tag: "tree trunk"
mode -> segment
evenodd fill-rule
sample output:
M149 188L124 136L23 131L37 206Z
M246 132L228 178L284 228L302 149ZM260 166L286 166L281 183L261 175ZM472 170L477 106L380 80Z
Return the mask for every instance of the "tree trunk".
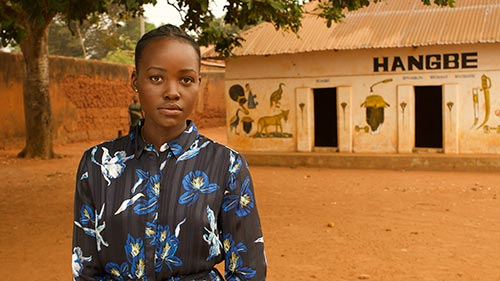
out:
M76 29L80 45L80 46L82 50L83 58L86 59L87 59L87 54L86 49L85 47L83 38L81 32L80 24L77 21L76 24Z
M26 132L26 144L24 148L18 155L20 157L49 159L54 157L52 138L53 124L50 101L49 86L49 68L48 45L48 24L41 26L30 26L26 31L25 36L20 45L23 53L24 61L24 68L23 91Z

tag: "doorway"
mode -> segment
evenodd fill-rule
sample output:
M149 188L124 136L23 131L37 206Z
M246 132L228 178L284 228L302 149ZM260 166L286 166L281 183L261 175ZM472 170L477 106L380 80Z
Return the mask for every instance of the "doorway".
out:
M415 148L424 148L443 149L443 124L442 120L443 116L442 107L442 86L415 86Z
M314 103L314 147L337 147L338 145L337 113L337 97L336 88L322 88L318 89L313 89Z

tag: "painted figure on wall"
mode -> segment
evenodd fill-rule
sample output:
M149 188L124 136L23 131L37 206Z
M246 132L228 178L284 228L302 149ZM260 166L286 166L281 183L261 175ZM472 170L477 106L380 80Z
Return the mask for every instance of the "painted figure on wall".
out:
M283 132L283 126L282 122L286 122L288 120L289 110L284 110L280 109L285 83L279 83L278 88L270 94L270 106L268 114L258 118L250 114L250 110L255 110L259 104L256 99L257 95L253 93L250 84L246 83L244 87L238 84L232 85L229 90L229 97L238 104L238 107L234 114L231 118L229 122L230 131L236 135L240 134L238 127L241 125L245 134L256 138L288 138L292 137L292 134ZM253 129L255 131L254 120L257 120L257 132L251 135Z
M241 121L243 125L243 129L246 134L250 134L251 131L253 126L252 125L254 120L250 117L248 116L244 116Z
M258 103L256 100L257 95L253 94L249 84L248 82L245 86L245 91L247 92L248 108L250 109L254 109L257 107Z
M492 126L487 124L490 119L491 109L491 103L490 90L492 86L492 82L490 77L483 74L481 77L481 87L476 87L472 89L473 110L474 114L474 118L472 128L480 129L482 128L484 133L488 134L493 132L500 133L500 125L494 125ZM482 107L479 106L480 97L479 92L483 92L484 106L484 115L483 120L480 125L476 126L479 120L480 110ZM494 112L497 117L500 117L500 110L496 109Z
M238 131L238 127L240 120L239 113L241 110L239 107L236 111L235 115L230 119L230 131L231 133L234 129L234 133L237 135L239 135Z
M373 87L378 84L392 82L392 79L387 79L374 83L370 88L370 95L366 97L365 101L360 106L366 108L366 121L370 128L373 135L379 132L379 127L383 124L384 120L384 109L390 106L384 99L383 97L373 92Z
M257 132L253 137L291 137L291 134L283 133L282 120L287 121L288 119L289 110L281 110L281 113L271 116L266 116L259 118ZM269 126L274 127L274 132L270 132L268 129Z
M481 77L481 87L480 91L482 91L484 95L485 111L483 122L476 128L479 129L482 127L488 122L490 113L490 89L492 84L491 82L491 78L483 74Z
M474 119L472 127L475 127L477 124L479 120L479 96L478 91L479 93L479 88L473 88L472 90L472 94L474 114Z
M361 105L361 107L366 107L366 121L370 128L373 133L378 133L379 126L383 124L384 120L384 108L391 106L379 95L369 95Z
M240 84L235 84L230 87L229 91L229 95L231 99L237 103L239 107L236 111L234 115L229 122L230 132L234 132L234 134L239 135L238 128L241 118L239 115L241 111L244 115L247 115L251 112L247 109L245 105L249 102L245 96L245 90ZM245 87L246 89L250 89L248 82ZM249 119L245 119L247 123ZM254 107L249 107L250 108L256 108ZM254 98L256 97L251 97Z
M271 94L270 99L270 106L272 109L273 105L277 108L280 108L281 104L280 103L282 97L283 91L283 86L285 86L285 84L284 83L280 83L277 90L276 90Z
M240 107L245 114L249 114L249 112L245 105L247 103L247 99L245 97L245 92L244 88L240 85L238 84L234 84L236 85L231 86L229 90L229 93L230 97L233 101L237 102Z

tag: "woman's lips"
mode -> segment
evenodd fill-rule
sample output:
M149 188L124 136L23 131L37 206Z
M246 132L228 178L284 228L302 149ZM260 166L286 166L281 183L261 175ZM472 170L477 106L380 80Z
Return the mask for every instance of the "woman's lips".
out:
M170 116L174 115L178 115L182 113L182 111L181 107L175 104L170 104L168 105L160 106L158 109L162 114Z

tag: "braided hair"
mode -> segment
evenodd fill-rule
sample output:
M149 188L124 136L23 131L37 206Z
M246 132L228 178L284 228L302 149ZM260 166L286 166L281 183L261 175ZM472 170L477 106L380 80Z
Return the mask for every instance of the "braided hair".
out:
M170 38L190 44L194 49L198 57L199 65L201 59L201 55L199 46L192 37L178 27L170 24L166 24L150 31L144 34L137 43L135 50L135 62L136 70L138 69L138 65L143 53L143 51L146 46L150 41L162 38Z

